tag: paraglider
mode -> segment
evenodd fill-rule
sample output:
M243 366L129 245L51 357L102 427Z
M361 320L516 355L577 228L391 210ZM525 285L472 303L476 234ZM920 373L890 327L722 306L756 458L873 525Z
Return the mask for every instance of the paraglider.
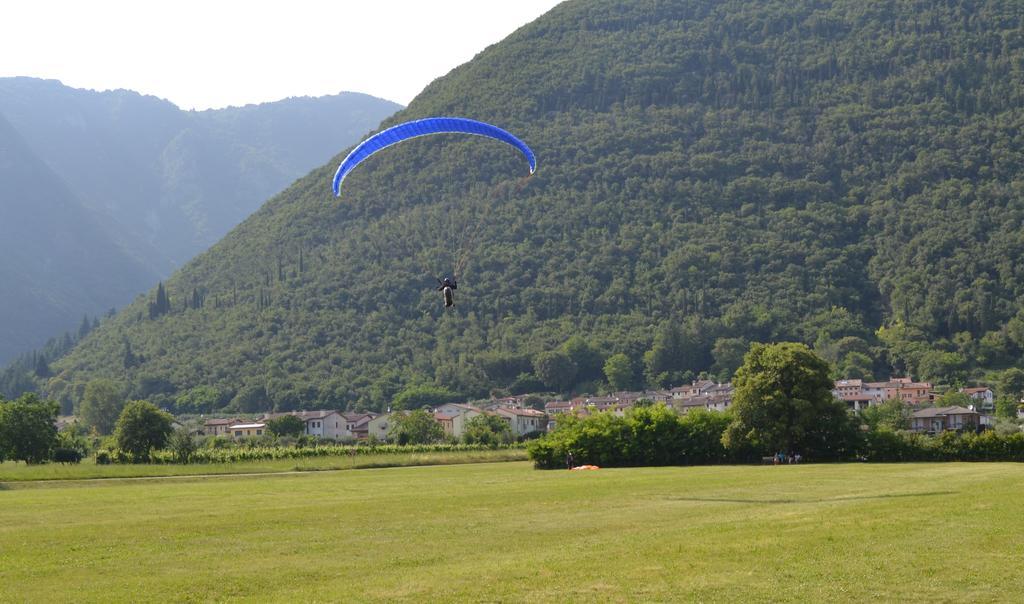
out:
M446 309L453 306L454 302L454 297L453 290L457 288L457 283L454 276L451 278L446 277L442 280L438 280L440 285L437 290L443 292L444 305Z
M333 191L336 196L340 196L341 184L345 177L360 163L378 151L390 146L409 139L432 134L451 133L462 133L487 137L507 143L519 149L528 161L531 175L536 171L536 158L532 150L522 141L507 131L488 123L466 118L446 117L432 117L402 123L384 130L365 140L349 153L339 166L333 178Z
M382 149L413 138L434 134L455 133L475 135L490 138L511 145L520 151L529 164L529 175L535 173L537 164L536 157L531 149L521 140L509 132L497 126L468 118L448 117L431 117L405 122L388 128L363 141L346 156L339 166L333 178L332 187L335 195L340 197L342 183L349 173L362 162ZM437 289L443 293L444 305L446 309L454 305L453 290L457 288L455 275L461 274L466 260L464 256L457 261L452 278L437 279L440 285ZM475 233L469 236L468 241L475 239Z

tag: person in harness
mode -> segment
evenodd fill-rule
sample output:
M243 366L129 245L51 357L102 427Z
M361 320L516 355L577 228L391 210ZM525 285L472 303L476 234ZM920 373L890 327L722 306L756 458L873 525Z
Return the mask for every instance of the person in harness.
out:
M444 302L445 309L446 308L452 307L454 303L453 289L457 289L457 284L454 274L452 278L446 277L442 280L438 280L440 286L436 289L443 292Z

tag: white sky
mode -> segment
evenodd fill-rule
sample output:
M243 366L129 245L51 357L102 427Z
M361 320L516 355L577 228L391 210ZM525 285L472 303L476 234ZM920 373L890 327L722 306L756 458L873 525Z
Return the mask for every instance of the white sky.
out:
M347 91L361 92L406 104L430 82L558 4L557 0L174 0L8 0L0 4L0 76L25 76L58 79L68 86L100 90L124 88L170 100L183 109L203 109L272 101L293 96L318 96Z

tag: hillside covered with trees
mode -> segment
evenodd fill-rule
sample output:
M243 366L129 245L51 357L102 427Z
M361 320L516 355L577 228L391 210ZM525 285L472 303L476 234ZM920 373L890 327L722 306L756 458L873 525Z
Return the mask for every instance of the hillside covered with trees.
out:
M39 382L46 394L73 403L90 379L110 378L132 393L180 410L382 407L409 390L440 396L482 396L492 390L597 389L609 374L618 387L667 386L705 372L728 379L752 341L805 341L846 376L883 377L896 372L947 382L977 380L1019 363L1024 345L1024 127L1024 5L1010 0L949 0L934 2L768 0L663 2L569 1L430 85L408 108L381 125L433 115L465 116L498 124L524 139L538 155L538 173L530 178L516 150L476 137L432 135L382 151L347 177L340 200L330 195L330 176L345 152L267 202L262 209L148 295L92 331ZM442 309L435 280L463 257L468 249L453 312Z

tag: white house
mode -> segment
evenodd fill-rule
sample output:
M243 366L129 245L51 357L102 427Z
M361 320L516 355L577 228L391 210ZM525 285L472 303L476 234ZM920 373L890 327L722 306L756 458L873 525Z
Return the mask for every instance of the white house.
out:
M546 432L548 423L546 414L540 411L533 409L519 409L499 408L495 413L509 423L513 436L518 437L535 432Z
M337 439L353 436L348 426L349 422L340 412L329 410L317 410L315 411L296 411L285 413L264 414L262 421L273 419L288 415L297 417L305 423L304 434L329 439Z
M441 413L447 415L455 415L472 412L473 413L480 414L482 411L478 408L474 406L462 403L447 403L436 407L432 410L436 413Z
M982 414L991 413L995 412L994 393L989 387L974 387L972 388L961 388L960 392L967 395L972 401L974 408Z
M244 423L237 419L227 419L216 418L212 419L208 419L205 421L203 430L204 434L212 436L230 436L229 427L235 424Z
M373 438L379 441L386 441L390 440L390 432L394 425L393 417L395 413L389 413L371 418L365 424L366 434L364 438Z

